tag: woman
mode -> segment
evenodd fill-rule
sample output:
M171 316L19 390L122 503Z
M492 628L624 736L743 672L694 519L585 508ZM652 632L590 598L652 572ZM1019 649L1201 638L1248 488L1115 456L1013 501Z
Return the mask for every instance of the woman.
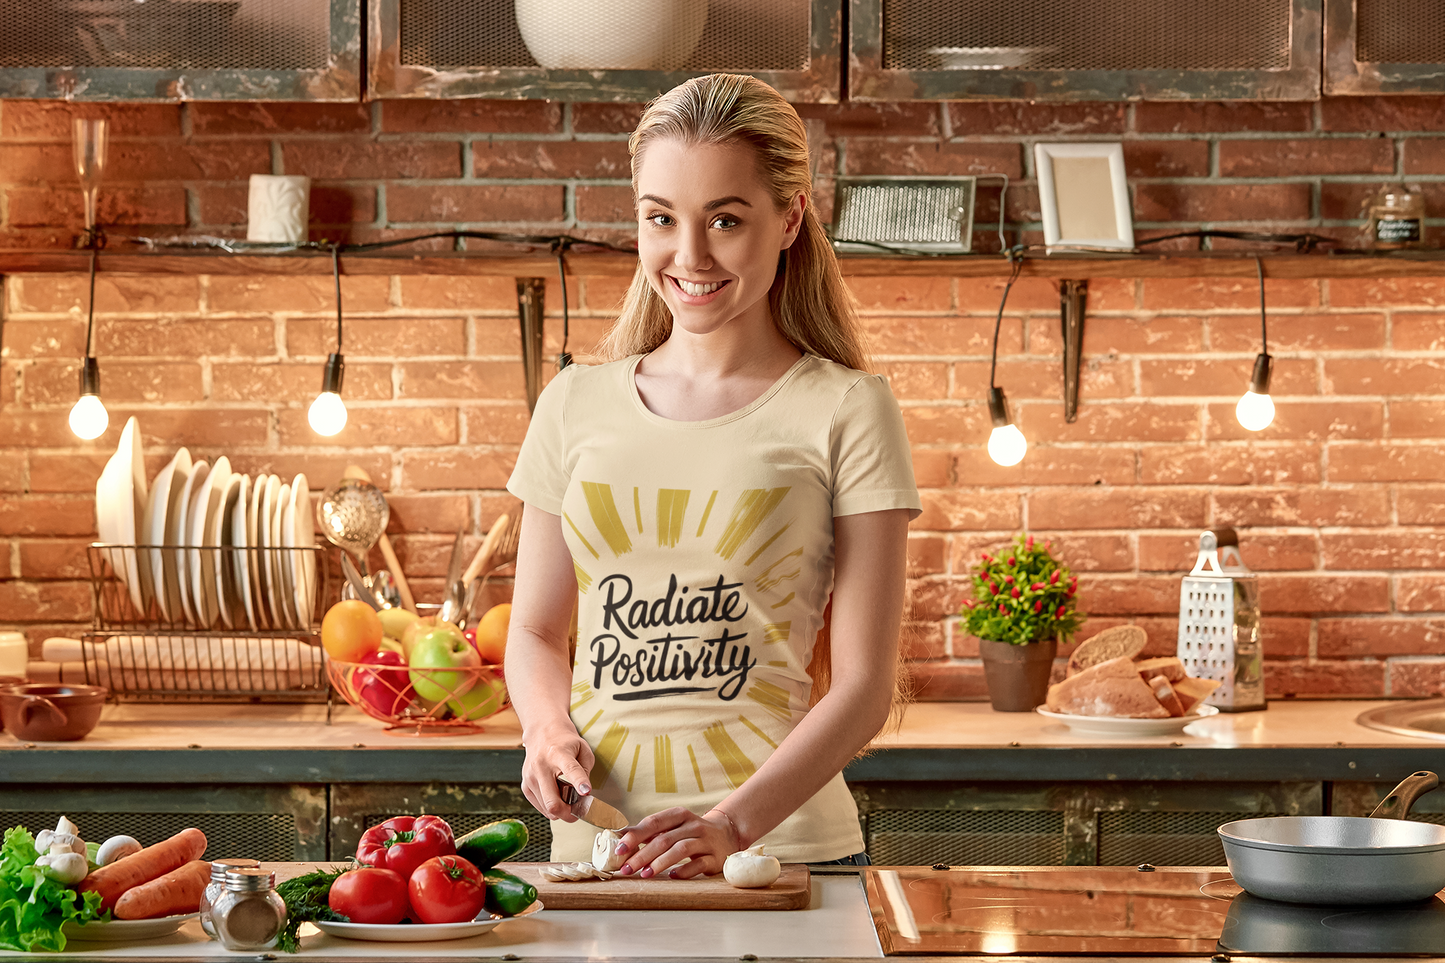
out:
M595 830L577 822L559 796L558 778L613 804L635 821L622 838L623 874L717 874L726 856L760 841L781 860L819 862L858 856L864 845L841 769L883 726L894 697L908 520L920 510L901 414L883 378L866 375L859 326L823 228L812 210L806 133L795 111L769 86L745 76L715 75L687 81L650 105L629 142L639 225L639 265L618 322L599 349L610 363L565 368L542 394L508 488L525 502L507 659L509 688L523 727L525 795L554 824L553 859L587 860ZM575 667L569 664L568 630L574 598L579 603ZM815 647L831 595L831 638Z

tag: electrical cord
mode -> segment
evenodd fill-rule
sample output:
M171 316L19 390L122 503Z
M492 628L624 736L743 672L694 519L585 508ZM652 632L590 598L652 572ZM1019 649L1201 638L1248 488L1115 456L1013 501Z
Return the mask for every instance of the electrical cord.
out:
M1294 244L1298 253L1308 253L1320 245L1340 244L1338 239L1307 232L1292 234L1208 229L1182 232L1135 241L1136 248L1181 238L1220 238L1267 243L1282 243Z
M1267 340L1267 332L1264 279L1262 264L1262 260L1257 254L1254 258L1256 266L1259 286L1261 333L1262 344L1261 353L1268 355Z
M342 295L340 281L340 255L341 249L339 245L332 245L331 249L333 265L333 272L337 313L336 355L342 354Z
M1010 249L1005 252L1012 265L1012 270L1004 288L996 319L990 368L990 388L996 388L996 369L998 345L1002 319L1009 294L1013 285L1019 276L1023 265L1023 257L1017 249Z
M97 254L100 244L93 242L90 246L89 271L89 295L87 315L87 329L84 358L88 360L93 357L93 339L95 288L97 268Z

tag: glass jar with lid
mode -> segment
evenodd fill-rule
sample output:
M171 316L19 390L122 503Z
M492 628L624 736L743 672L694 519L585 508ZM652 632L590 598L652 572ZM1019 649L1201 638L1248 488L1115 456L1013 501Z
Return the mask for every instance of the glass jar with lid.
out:
M1375 250L1395 250L1422 247L1425 212L1423 192L1417 187L1395 184L1382 186L1368 203L1367 225L1369 246Z
M212 939L216 939L216 933L211 918L211 908L225 888L225 874L232 869L259 868L259 862L253 859L237 858L212 860L210 880L203 893L199 906L199 921L202 928Z
M275 891L275 873L259 868L228 869L225 876L225 888L211 907L211 919L218 941L229 950L260 950L274 947L287 917L287 911L283 900Z

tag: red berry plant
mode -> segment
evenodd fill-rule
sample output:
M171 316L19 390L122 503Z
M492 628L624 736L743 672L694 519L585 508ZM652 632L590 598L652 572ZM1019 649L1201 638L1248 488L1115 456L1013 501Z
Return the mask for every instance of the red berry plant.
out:
M1032 536L1019 535L1011 549L995 557L983 552L973 577L975 598L964 601L965 624L968 632L978 638L1018 645L1055 638L1062 640L1073 634L1085 618L1075 610L1078 577L1051 555L1049 542L1039 547Z

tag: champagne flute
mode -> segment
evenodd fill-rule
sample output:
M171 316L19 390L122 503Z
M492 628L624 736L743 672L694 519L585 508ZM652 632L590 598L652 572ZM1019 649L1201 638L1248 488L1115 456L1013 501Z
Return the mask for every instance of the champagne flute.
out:
M97 195L106 164L108 141L108 128L106 120L77 118L73 122L73 156L77 175L83 191L85 211L85 247L97 242Z

